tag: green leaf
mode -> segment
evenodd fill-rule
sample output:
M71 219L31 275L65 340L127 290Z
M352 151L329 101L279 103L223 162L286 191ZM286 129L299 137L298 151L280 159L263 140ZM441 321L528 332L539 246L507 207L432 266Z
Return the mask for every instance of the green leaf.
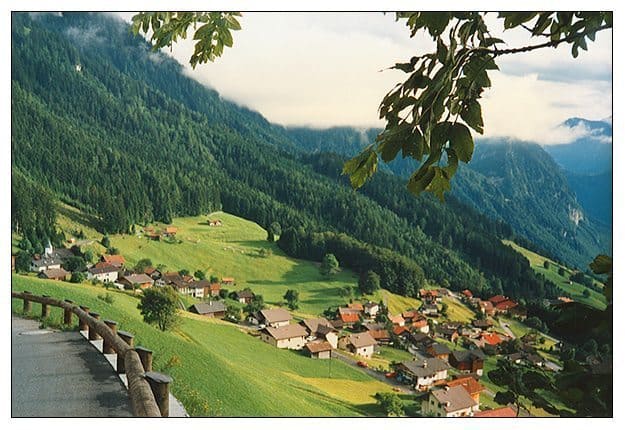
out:
M467 106L462 110L460 115L467 125L473 129L478 133L483 134L483 122L480 104L476 100L469 102Z
M451 128L449 132L449 138L450 146L454 151L460 161L467 163L471 160L474 148L474 143L470 131L464 124L456 123Z
M377 170L378 157L372 146L368 146L365 150L355 157L344 163L342 174L349 176L351 185L355 189L360 188Z
M426 187L426 191L433 193L440 201L444 201L444 193L449 191L451 188L451 183L449 178L441 167L437 166L431 166L434 172L434 174L430 182Z
M432 166L427 165L423 165L411 176L407 184L408 190L414 195L418 195L425 190L427 186L431 183L435 175L435 173Z

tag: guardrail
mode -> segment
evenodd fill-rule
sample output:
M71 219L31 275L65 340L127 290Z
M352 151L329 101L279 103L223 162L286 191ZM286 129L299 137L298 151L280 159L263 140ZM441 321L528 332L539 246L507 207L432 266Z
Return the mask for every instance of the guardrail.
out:
M117 354L117 374L126 373L130 403L134 415L138 417L169 417L169 385L172 381L171 377L152 371L152 351L141 347L134 347L134 336L129 333L117 330L117 322L109 320L102 321L99 314L90 311L89 307L76 305L70 300L63 301L46 296L37 296L27 291L20 293L12 291L12 298L23 299L23 311L29 314L32 310L32 301L41 304L41 316L47 319L50 315L50 306L58 307L63 309L63 324L72 325L72 313L79 318L79 331L87 330L89 340L103 339L103 353L112 354Z

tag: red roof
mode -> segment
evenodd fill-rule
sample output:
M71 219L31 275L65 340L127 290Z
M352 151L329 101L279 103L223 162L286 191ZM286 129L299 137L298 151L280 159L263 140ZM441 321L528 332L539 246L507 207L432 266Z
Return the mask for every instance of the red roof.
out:
M116 268L118 267L110 263L104 262L97 262L94 266L94 268L98 269L105 268Z
M340 318L343 323L352 323L357 322L360 320L358 312L352 309L346 308L339 308L339 314Z
M396 315L398 316L390 316L389 319L393 324L400 324L405 322L404 318L400 315Z
M420 318L422 319L417 320L412 323L412 327L417 328L422 328L428 325L427 320L424 318Z
M415 318L418 314L418 312L414 310L410 310L402 312L402 317L405 319L411 319Z
M469 298L473 297L473 295L471 291L467 289L466 289L462 291L462 294Z
M490 410L480 411L474 414L474 417L481 418L512 418L516 417L516 413L511 407L507 406L496 409Z
M487 343L494 346L497 345L502 342L502 339L495 333L482 333L481 338Z
M121 265L125 264L125 260L123 256L119 255L111 255L103 254L102 258L104 262L116 265Z
M211 283L210 286L210 290L213 291L218 291L222 288L221 287L219 283Z
M408 329L404 326L394 326L393 328L393 332L395 335L399 335L403 333L408 331Z
M351 309L359 311L364 311L364 308L362 304L358 303L350 303L346 306L350 309Z
M496 295L487 300L493 304L494 305L498 305L496 304L507 300L508 300L508 298L502 295Z
M437 297L438 295L438 291L436 290L429 290L421 289L420 292L420 296L428 296Z
M447 382L446 386L447 385L451 387L460 385L464 387L470 395L474 395L480 393L484 390L484 386L483 386L474 378L470 376L465 377L461 377Z
M222 282L227 283L232 283L236 280L232 277L223 277L222 280Z
M494 306L499 310L507 310L513 308L517 306L517 303L511 300L507 299L507 300L499 302Z
M376 340L380 340L387 339L391 338L387 330L383 329L379 330L369 330L368 333Z

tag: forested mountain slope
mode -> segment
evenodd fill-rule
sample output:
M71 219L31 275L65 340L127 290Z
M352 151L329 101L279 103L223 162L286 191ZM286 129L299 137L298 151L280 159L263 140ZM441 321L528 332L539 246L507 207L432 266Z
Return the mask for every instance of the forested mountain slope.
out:
M444 205L428 197L413 199L398 178L381 174L361 193L352 191L342 179L337 181L337 160L303 158L284 129L268 123L261 115L220 99L218 94L183 75L181 67L171 59L150 52L145 40L130 35L128 25L108 15L72 14L60 16L14 14L12 22L12 166L18 176L43 187L59 197L100 218L102 231L123 232L132 224L157 220L169 223L173 216L195 215L221 209L266 226L275 221L304 233L328 231L350 235L354 240L391 250L412 260L422 268L427 278L456 289L469 287L531 298L558 295L557 289L534 276L526 260L501 244L501 239L512 236L510 228L485 217L455 201ZM421 284L417 280L400 294L414 295Z

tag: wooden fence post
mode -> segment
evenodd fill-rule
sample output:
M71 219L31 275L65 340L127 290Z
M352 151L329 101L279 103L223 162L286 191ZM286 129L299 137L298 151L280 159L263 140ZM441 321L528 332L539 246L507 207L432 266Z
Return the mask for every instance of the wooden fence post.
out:
M95 329L90 326L88 326L88 339L91 340L97 340L101 339L101 336L97 333ZM100 319L100 315L98 313L94 312L89 312L89 315L95 319L98 320Z
M149 384L159 409L162 417L169 417L169 385L173 380L170 376L156 372L150 372L145 373L145 377Z
M103 353L106 354L111 354L115 353L115 351L111 344L110 346L106 340L107 339L104 339L103 344ZM115 335L117 332L117 322L110 320L104 320L104 322L111 330Z
M130 348L134 348L134 337L131 333L119 330L117 333L120 338L128 344ZM125 368L125 357L117 352L117 373L120 374L126 373Z
M64 313L63 324L67 326L71 326L72 324L72 318L73 314L71 308L64 308ZM73 304L73 301L66 299L64 301L69 304Z
M152 370L152 355L153 351L143 347L136 347L135 350L138 354L139 356L145 372L151 372Z
M32 309L32 305L29 299L24 298L23 301L23 312L26 314L30 313ZM22 293L27 294L33 294L29 291L25 291Z
M42 307L41 312L41 318L48 318L50 315L50 307L48 304L42 303L41 306ZM44 298L49 298L49 296L45 295L41 296Z
M80 318L79 319L79 331L84 331L88 330L89 327L86 319ZM80 306L80 309L84 311L85 313L89 313L90 308L86 306Z

